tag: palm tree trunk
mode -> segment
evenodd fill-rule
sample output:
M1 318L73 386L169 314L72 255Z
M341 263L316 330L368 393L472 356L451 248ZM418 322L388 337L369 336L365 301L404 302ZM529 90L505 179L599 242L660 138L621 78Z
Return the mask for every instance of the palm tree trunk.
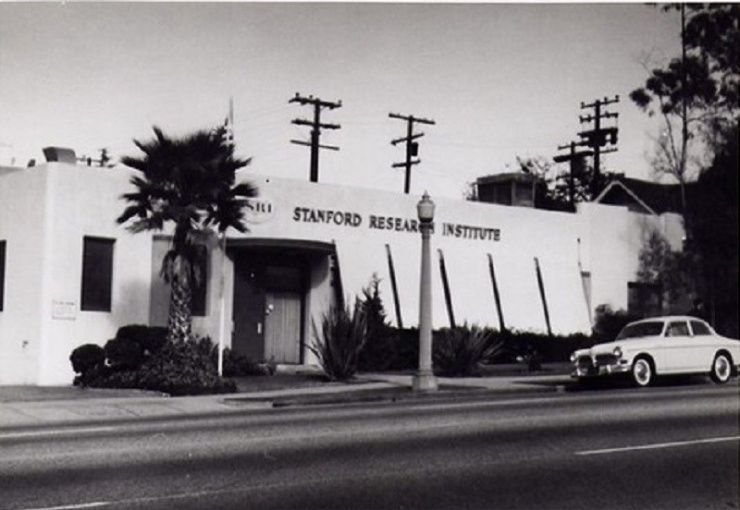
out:
M191 289L179 278L174 278L171 284L171 293L168 322L168 339L173 342L183 342L187 341L191 338L192 330L191 297Z

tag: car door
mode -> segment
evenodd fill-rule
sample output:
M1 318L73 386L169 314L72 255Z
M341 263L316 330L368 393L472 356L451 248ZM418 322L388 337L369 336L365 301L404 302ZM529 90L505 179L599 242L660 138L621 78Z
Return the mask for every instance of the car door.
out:
M695 361L695 370L701 372L706 372L710 370L715 354L718 349L717 344L717 337L708 325L702 321L698 320L689 320L692 332L693 344L693 357Z
M665 329L663 341L665 356L665 360L664 373L683 373L695 370L696 360L692 358L695 345L687 321L677 319L669 321Z

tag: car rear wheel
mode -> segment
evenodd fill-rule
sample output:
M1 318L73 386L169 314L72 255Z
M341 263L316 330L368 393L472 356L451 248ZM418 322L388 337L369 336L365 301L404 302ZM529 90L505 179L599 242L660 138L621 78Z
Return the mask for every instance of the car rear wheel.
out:
M650 385L653 379L653 369L649 359L642 357L635 360L632 366L631 377L634 384L639 387L645 387Z
M732 372L732 364L727 354L723 353L718 353L715 357L712 366L710 374L713 381L718 384L723 384L729 382Z

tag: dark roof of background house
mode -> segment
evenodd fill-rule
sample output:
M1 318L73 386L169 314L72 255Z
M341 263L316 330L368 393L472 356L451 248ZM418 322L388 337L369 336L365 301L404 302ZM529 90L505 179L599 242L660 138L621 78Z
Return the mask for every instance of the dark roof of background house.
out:
M599 203L611 205L640 205L624 188L627 188L655 213L660 214L667 212L682 213L681 188L679 184L665 184L657 183L620 176L613 179L612 182L617 181L625 187L612 186L598 199ZM691 192L692 184L687 184L687 193Z
M536 176L528 173L520 172L508 172L506 173L496 174L478 177L476 181L477 184L488 184L514 181L519 182L531 183L537 180Z

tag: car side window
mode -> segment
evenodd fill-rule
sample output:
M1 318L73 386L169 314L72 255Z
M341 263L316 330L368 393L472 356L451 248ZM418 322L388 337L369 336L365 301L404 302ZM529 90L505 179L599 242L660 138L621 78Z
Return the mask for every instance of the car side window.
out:
M666 330L666 337L688 336L690 335L687 323L683 321L678 322L670 322Z
M711 335L712 333L708 326L704 323L699 321L691 321L691 326L694 336L704 336Z

